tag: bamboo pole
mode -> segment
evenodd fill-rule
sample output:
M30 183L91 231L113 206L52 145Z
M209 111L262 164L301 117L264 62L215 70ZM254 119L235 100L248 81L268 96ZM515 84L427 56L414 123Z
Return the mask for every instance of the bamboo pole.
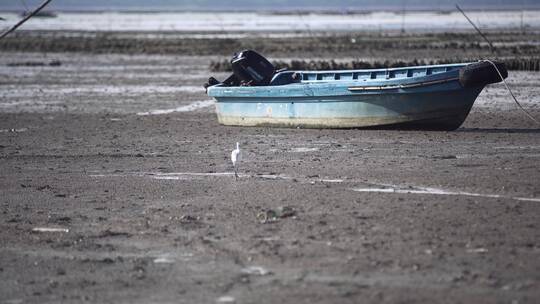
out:
M468 21L482 37L489 45L490 49L492 53L495 53L495 49L491 42L489 40L481 31L473 22L465 13L460 7L457 3L455 6L463 15Z
M53 0L45 0L44 2L33 11L13 26L4 32L0 35L0 40L7 36L9 34L14 31L23 24L31 18L38 13L52 1Z

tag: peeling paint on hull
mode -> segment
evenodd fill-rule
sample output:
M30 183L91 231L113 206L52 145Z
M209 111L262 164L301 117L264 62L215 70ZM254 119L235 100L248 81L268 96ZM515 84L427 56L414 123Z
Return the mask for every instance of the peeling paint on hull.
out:
M433 129L452 130L457 128L463 123L482 88L463 89L447 92L442 92L413 96L405 94L371 96L367 99L362 98L356 101L347 96L338 97L343 101L317 100L309 100L297 98L281 99L218 99L216 110L219 123L224 125L239 126L299 127L304 128L354 128L384 126L394 126L427 129Z
M463 111L465 112L449 116L447 112L441 113L431 113L423 115L402 115L390 117L362 117L358 118L344 117L322 118L304 118L300 117L286 118L256 117L226 116L218 113L218 121L220 124L234 126L256 126L275 127L298 128L363 128L379 126L405 125L410 124L411 127L422 127L436 129L456 129L462 124L467 115L468 111Z

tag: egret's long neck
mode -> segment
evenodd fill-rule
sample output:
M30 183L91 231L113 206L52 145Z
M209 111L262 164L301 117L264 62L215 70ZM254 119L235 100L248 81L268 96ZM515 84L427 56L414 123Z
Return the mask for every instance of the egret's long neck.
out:
M237 141L236 145L236 149L239 150L239 144Z

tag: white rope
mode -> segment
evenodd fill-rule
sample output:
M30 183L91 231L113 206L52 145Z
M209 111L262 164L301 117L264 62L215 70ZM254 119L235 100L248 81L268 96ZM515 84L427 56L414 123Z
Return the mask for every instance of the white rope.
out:
M486 60L488 59L482 61L484 61L490 63L495 69L500 77L500 78L506 87L509 93L515 102L518 106L531 120L540 125L540 122L533 117L527 110L523 108L523 106L519 103L517 99L507 84L499 69L498 68L495 63L490 60Z

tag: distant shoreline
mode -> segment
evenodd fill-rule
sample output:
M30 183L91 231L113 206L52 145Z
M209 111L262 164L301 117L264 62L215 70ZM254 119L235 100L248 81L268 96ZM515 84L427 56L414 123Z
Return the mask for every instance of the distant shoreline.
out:
M318 31L329 32L353 32L368 30L379 32L388 30L428 32L436 32L447 31L452 32L473 29L466 19L457 11L391 12L353 12L340 14L327 12L302 13L254 12L153 12L138 13L134 11L118 12L107 11L102 13L94 12L83 13L69 12L55 12L54 17L42 18L33 18L23 26L20 30L72 31L135 32L217 32L223 33L242 32L291 32L312 34ZM535 30L540 29L540 9L523 11L469 11L468 16L476 22L478 26L484 30L503 29ZM0 25L14 24L21 18L19 13L0 13L4 20Z

